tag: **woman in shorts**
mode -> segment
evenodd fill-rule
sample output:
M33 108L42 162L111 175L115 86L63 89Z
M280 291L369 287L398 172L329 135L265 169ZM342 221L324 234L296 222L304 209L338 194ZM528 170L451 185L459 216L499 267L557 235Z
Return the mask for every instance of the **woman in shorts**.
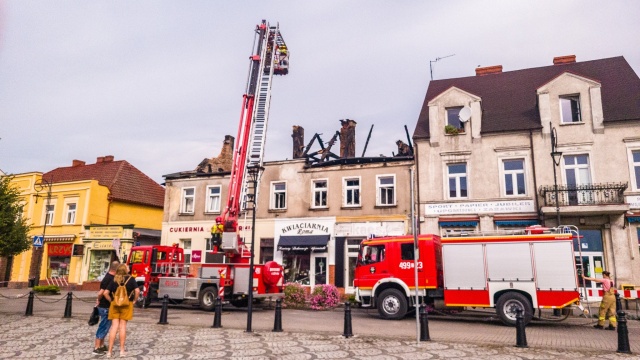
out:
M129 274L129 267L125 264L121 264L117 269L114 279L105 291L104 295L111 303L108 318L113 321L109 334L109 341L108 350L106 356L111 357L116 336L119 332L120 346L120 357L128 355L125 350L126 330L127 322L133 318L133 307L138 297L140 292L136 282ZM121 306L117 306L113 300L113 297L117 290L118 286L123 284L126 286L128 297L129 295L129 305Z

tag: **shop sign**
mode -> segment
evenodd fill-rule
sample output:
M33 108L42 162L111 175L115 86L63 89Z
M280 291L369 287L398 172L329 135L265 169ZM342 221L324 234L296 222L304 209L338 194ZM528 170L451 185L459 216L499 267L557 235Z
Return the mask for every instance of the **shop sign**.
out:
M101 241L99 242L94 242L93 249L96 250L112 250L114 249L111 241Z
M336 236L368 236L372 234L375 236L397 236L405 234L405 223L401 221L390 221L386 222L373 222L351 223L342 223L336 224L335 230Z
M90 234L89 238L94 239L106 239L123 238L123 226L93 226L89 228Z
M519 201L504 201L482 202L447 203L425 204L425 215L438 215L461 214L495 213L510 213L535 212L534 204L533 200L523 200Z
M302 235L325 234L329 234L329 230L328 226L313 222L297 222L289 225L283 226L281 230L281 234L294 235Z
M202 251L200 250L192 250L191 255L191 262L194 263L200 263L201 261Z
M47 252L48 250L48 255L54 257L64 257L71 256L72 252L72 244L70 243L50 243L49 242Z
M628 203L629 204L631 209L640 209L640 196L626 196L626 203Z

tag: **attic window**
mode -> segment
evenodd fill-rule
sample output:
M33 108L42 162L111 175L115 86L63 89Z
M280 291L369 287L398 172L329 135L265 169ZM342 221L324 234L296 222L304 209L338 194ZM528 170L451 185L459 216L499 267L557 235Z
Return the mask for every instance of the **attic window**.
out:
M446 109L447 115L447 125L449 125L459 130L459 132L463 132L464 130L464 125L460 120L459 116L460 110L464 107L460 106L462 107L454 107L448 108Z
M559 100L560 100L561 121L563 123L574 123L581 122L580 103L580 99L578 95L573 95L569 96L561 96Z

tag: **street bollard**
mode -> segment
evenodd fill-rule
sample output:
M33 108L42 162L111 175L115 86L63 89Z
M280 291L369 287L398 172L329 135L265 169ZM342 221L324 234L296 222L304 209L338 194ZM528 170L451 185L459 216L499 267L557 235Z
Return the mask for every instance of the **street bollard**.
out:
M626 317L626 313L622 311L617 311L617 319L618 325L617 329L618 339L618 347L617 352L622 353L631 354L628 333L627 322Z
M25 316L32 316L33 314L33 309L34 295L34 291L30 291L28 299L27 307L25 312Z
M165 294L162 301L162 307L160 317L160 321L157 323L163 325L168 324L167 318L168 308L168 299L169 295Z
M423 302L423 304L421 304L419 309L420 331L420 341L431 341L429 332L428 323L428 315L426 310L426 306Z
M278 298L276 301L274 326L273 331L274 332L281 332L283 331L282 326L282 317L281 313L282 305L281 306L282 299Z
M344 329L343 336L348 338L353 336L352 330L351 315L351 311L350 302L346 302L345 304Z
M615 294L616 302L616 314L621 311L623 311L620 296L620 294L616 292Z
M220 328L222 327L221 322L222 306L222 302L220 297L217 297L215 306L215 310L214 321L212 327L213 328Z
M72 292L68 292L66 302L64 314L64 318L71 318L72 316Z
M517 340L516 347L526 348L528 347L526 338L525 325L523 317L523 310L521 309L516 309L516 334Z

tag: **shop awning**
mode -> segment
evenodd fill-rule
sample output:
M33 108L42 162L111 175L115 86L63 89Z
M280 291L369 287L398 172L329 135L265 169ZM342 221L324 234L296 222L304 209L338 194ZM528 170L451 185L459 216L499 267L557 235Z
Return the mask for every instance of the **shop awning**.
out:
M478 221L439 221L439 226L442 227L475 227L478 225Z
M496 220L494 222L496 226L517 227L524 227L534 225L538 225L540 221L536 220Z
M327 235L285 236L280 236L277 248L280 251L307 251L322 252L327 251L327 244L331 235L325 234Z

